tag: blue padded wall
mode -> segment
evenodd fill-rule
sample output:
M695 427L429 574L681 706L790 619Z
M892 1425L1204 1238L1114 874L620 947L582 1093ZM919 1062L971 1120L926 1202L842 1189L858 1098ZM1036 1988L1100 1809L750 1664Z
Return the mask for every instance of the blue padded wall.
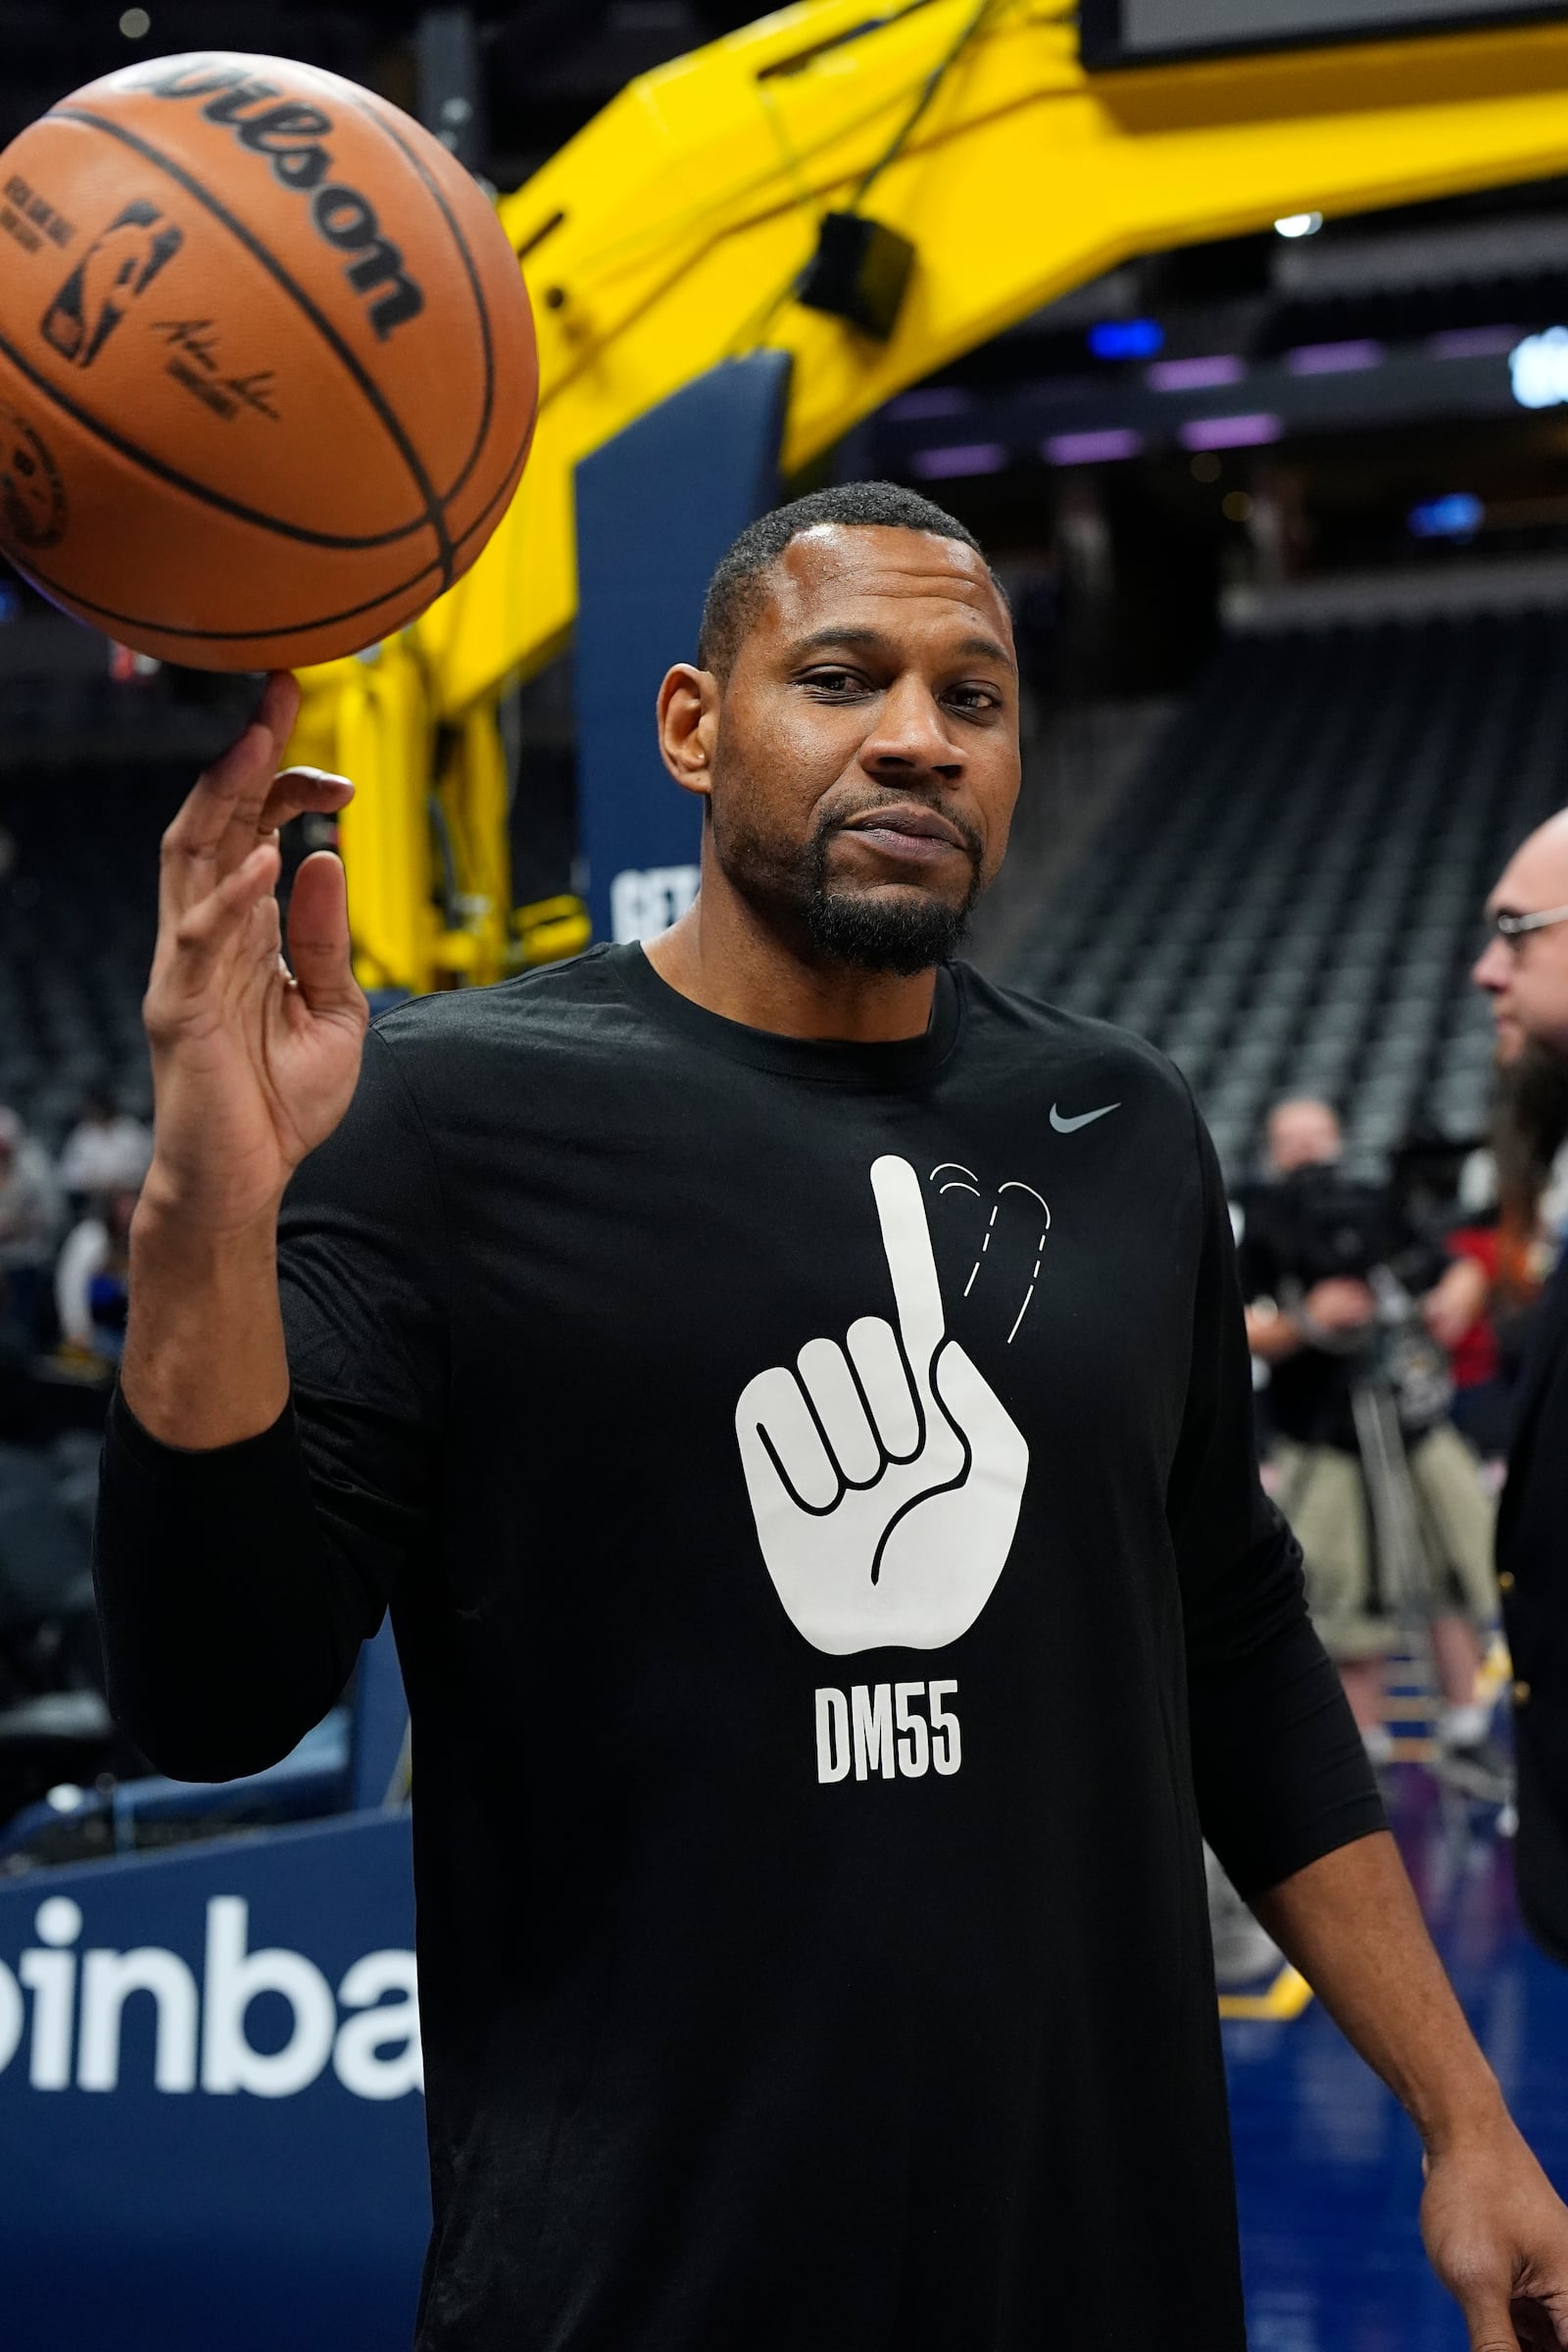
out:
M19 2352L385 2352L410 2343L429 2213L414 1982L411 1818L407 1808L207 1840L0 1881L0 2264L6 2289L0 2338ZM92 1972L128 1954L139 1988L107 2004Z
M655 409L577 466L575 480L579 597L575 660L579 840L588 867L588 899L595 939L650 937L683 910L695 889L702 812L672 781L659 759L654 700L670 663L694 658L706 581L732 538L778 500L778 455L789 381L789 354L764 351L715 368Z

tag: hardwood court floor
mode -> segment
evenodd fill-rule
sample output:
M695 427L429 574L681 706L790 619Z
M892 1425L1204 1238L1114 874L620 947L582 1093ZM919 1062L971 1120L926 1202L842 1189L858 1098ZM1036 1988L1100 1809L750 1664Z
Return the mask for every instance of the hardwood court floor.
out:
M1350 2050L1314 2001L1291 2022L1228 2022L1225 2026L1251 2352L1462 2352L1468 2340L1458 2312L1426 2268L1415 2221L1421 2184L1419 2143L1397 2104ZM1509 1845L1494 1834L1495 1812L1445 1796L1419 1766L1396 1766L1390 1775L1396 1831L1446 1964L1516 2117L1560 2192L1568 2196L1568 1972L1541 1957L1522 1933L1514 1905Z

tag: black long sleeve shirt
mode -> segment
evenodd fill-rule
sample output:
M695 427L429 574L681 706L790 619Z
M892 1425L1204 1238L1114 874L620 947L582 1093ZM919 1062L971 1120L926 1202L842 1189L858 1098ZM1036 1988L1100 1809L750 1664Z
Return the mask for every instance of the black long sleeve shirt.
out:
M417 2333L422 2352L1104 2352L1158 2337L1173 2352L1238 2352L1245 2335L1199 1824L1244 1891L1263 1888L1383 1822L1353 1724L1304 1613L1297 1551L1255 1479L1248 1359L1225 1204L1211 1152L1178 1075L1136 1040L943 969L926 1036L865 1048L763 1035L706 1012L665 986L637 948L612 948L510 985L408 1004L375 1026L352 1111L292 1186L279 1243L293 1404L269 1433L204 1456L159 1446L117 1404L106 1448L97 1565L117 1710L153 1760L179 1776L238 1775L282 1754L334 1698L360 1643L391 1605L414 1717L419 1956L435 2220Z

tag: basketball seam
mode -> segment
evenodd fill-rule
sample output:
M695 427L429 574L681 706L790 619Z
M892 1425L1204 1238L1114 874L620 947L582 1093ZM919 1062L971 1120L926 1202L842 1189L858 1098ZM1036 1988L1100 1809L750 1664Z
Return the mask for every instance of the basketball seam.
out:
M297 623L277 624L254 623L246 627L224 630L185 627L104 606L53 577L24 553L13 558L17 566L48 593L111 621L118 620L171 639L218 643L288 637L329 627L370 611L416 586L426 573L440 568L433 560L415 574L360 604ZM531 422L514 459L482 512L454 542L455 554L483 526L496 505L514 490L534 430Z
M1 332L0 351L40 394L101 441L154 476L211 506L252 525L301 543L347 551L367 550L394 544L429 527L424 514L395 530L368 536L347 536L318 531L264 514L185 474L151 452L127 440L50 380Z
M456 498L470 476L487 437L494 405L494 364L492 336L486 302L466 237L436 177L392 122L384 122L372 108L360 103L356 110L385 135L389 137L420 176L440 210L460 253L470 287L479 322L483 353L484 388L480 422L469 453L450 488L440 495L444 510Z
M61 104L41 120L75 122L115 138L172 178L218 220L248 250L311 322L349 372L398 448L425 509L424 519L437 540L442 576L450 583L453 549L443 507L416 452L383 394L330 321L269 248L183 166L122 124L74 106Z

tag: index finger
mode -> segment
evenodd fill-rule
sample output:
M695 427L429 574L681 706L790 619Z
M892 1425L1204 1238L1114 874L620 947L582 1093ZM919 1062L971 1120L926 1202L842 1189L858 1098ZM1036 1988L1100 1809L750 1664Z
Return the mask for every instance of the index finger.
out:
M901 1334L912 1371L922 1380L929 1374L931 1361L945 1335L945 1316L920 1182L912 1165L901 1157L886 1154L875 1161L870 1172Z
M211 889L222 866L232 869L255 845L255 822L265 805L283 747L292 731L299 706L299 688L289 672L270 673L254 717L230 746L202 773L164 836L160 898L165 919L175 917ZM233 842L224 842L237 817L245 818Z

